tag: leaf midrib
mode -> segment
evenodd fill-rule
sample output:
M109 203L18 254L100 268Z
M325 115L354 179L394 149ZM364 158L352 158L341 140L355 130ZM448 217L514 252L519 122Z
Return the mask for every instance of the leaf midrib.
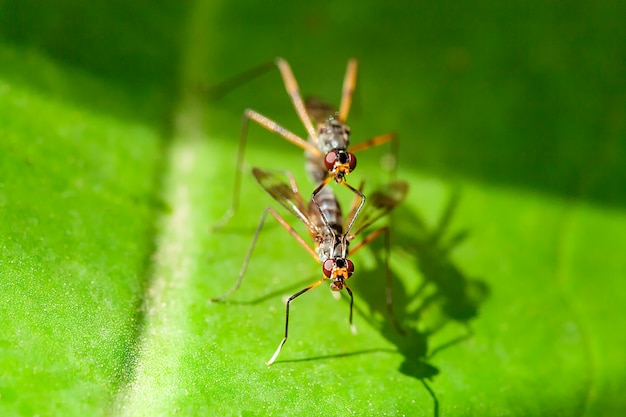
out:
M111 414L134 416L143 414L149 409L146 404L155 405L168 396L166 392L152 389L151 383L156 370L150 368L151 361L146 359L150 352L159 351L153 339L153 331L179 335L181 343L186 332L180 328L181 320L167 320L175 301L171 299L171 288L189 286L188 278L193 276L193 265L190 261L190 243L193 239L193 206L189 190L193 168L198 162L198 147L210 139L205 135L202 97L196 86L201 85L206 73L205 67L210 49L197 39L209 39L211 25L207 23L219 5L197 0L189 9L188 31L180 65L181 71L180 90L183 94L171 117L174 127L165 158L165 166L160 183L164 184L161 197L172 209L171 213L162 213L157 222L153 263L144 293L142 310L143 320L138 320L136 347L137 355L129 366L132 377L130 382L119 390ZM176 352L161 352L172 359L176 360Z

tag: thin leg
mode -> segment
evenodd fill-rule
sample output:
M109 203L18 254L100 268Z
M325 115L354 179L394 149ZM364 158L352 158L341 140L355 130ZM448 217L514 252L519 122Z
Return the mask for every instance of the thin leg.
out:
M219 302L224 300L236 291L241 285L255 246L265 221L268 213L270 213L279 223L302 247L306 249L309 254L318 262L320 262L318 256L314 249L310 247L300 235L272 208L268 207L263 213L260 221L255 233L250 247L245 258L239 273L238 279L234 286L221 296L209 299L213 302Z
M242 173L243 159L246 143L249 119L245 111L243 117L239 144L236 161L236 167L234 177L234 182L232 199L230 208L225 213L222 217L213 227L214 230L223 228L234 215L238 208L240 195L240 190Z
M313 192L311 198L318 210L321 216L322 220L324 224L327 228L331 229L329 222L325 214L321 208L316 198L317 194L330 182L333 177L331 176L327 176L325 180L319 184Z
M344 77L342 92L342 96L339 111L339 118L342 122L346 122L350 109L351 105L357 77L358 61L355 59L350 59L347 66L346 73Z
M389 142L391 147L391 154L393 159L393 163L390 168L392 181L395 177L396 170L398 157L399 153L398 148L399 142L396 134L392 133L387 133L356 144L350 147L350 151L354 153L374 147L376 147Z
M345 230L343 234L347 236L352 226L363 206L365 202L365 196L360 190L353 187L345 181L342 181L342 184L348 188L356 194L359 199L358 207L351 209L350 221ZM318 209L325 225L329 228L329 222L325 214L322 210L318 202L316 197L319 192L330 182L333 177L329 175L313 192L311 198L315 205ZM353 204L356 206L356 203Z
M354 192L360 199L360 201L356 210L352 209L351 212L350 222L348 224L344 233L347 236L363 207L366 198L364 194L359 190L353 187L344 180L342 184Z
M289 223L272 208L271 207L267 209L270 213L289 234L302 246L317 263L321 263L320 262L317 252L310 246L306 242Z
M362 239L359 243L351 248L350 253L353 254L357 252L364 247L380 236L382 233L386 233L389 227L385 226L375 230Z
M217 99L233 89L252 80L265 73L275 65L280 71L283 82L297 113L306 129L309 136L316 139L316 132L313 126L309 115L299 92L299 88L294 75L287 61L282 58L278 57L271 62L265 63L257 67L247 71L220 84L207 90L208 96L213 99Z
M327 278L324 278L307 287L295 294L290 297L287 302L286 307L285 330L285 334L277 349L270 359L266 363L267 366L271 366L274 362L278 356L280 352L288 337L289 310L290 304L293 300L301 295L314 288L321 284Z
M243 161L246 144L249 121L252 120L268 130L278 134L291 143L305 150L321 155L320 151L314 146L270 119L251 109L245 109L243 119L239 145L236 162L236 167L234 179L233 195L231 206L212 229L221 229L232 218L238 208L240 195Z
M303 212L306 212L306 206L304 203L303 199L296 182L295 177L294 177L292 172L290 171L284 171L284 172L288 179L292 190L293 194L296 198L297 203Z
M344 284L344 287L348 293L350 297L350 306L349 321L351 330L353 334L357 334L357 330L353 322L353 302L354 304L353 294L351 290L348 286Z
M393 325L400 334L406 335L406 331L401 327L395 315L393 308L393 301L392 278L391 270L389 265L390 243L390 238L389 227L385 226L374 231L368 235L351 250L351 254L355 253L384 233L385 237L385 261L386 283L386 305L388 314Z
M275 67L275 63L273 60L264 63L254 68L248 70L217 85L207 88L202 89L206 94L209 99L217 100L236 88L249 82L268 72Z
M385 258L386 280L386 302L388 314L392 323L397 331L402 335L406 335L407 333L400 325L398 321L394 312L393 305L393 294L392 287L393 281L390 267L389 263L390 253L390 233L388 228L385 234Z
M272 120L251 109L247 109L244 113L245 117L254 121L271 132L275 132L291 143L303 149L313 153L319 156L322 156L321 152L314 146L305 140L296 135Z
M364 181L362 180L358 188L359 194L356 194L350 206L351 207L348 216L345 218L353 220L357 218L356 215L357 211L361 211L358 209L363 205L359 202L362 200L360 196L360 194L363 194L364 185Z
M373 147L379 146L385 143L390 142L397 142L397 137L395 133L386 133L356 144L350 146L350 151L354 153Z
M306 129L309 137L317 139L317 133L312 123L304 102L300 94L298 85L294 75L287 61L279 57L275 61L276 64L281 73L285 87L290 97L296 111L299 117Z

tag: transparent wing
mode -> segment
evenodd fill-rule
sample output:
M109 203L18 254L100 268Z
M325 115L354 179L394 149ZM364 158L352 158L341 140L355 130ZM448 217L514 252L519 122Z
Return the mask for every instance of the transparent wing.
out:
M363 230L380 218L390 212L397 206L404 201L408 192L408 183L401 181L394 181L368 195L366 192L366 200L365 204L355 220L350 233L351 237L358 235ZM353 204L350 214L346 220L347 225L355 215L358 204Z
M288 172L287 174L290 180L291 184L285 181L274 173L254 167L252 170L254 176L263 189L267 192L284 207L302 221L310 231L315 231L316 227L310 219L306 208L292 176Z
M315 97L308 97L305 101L305 106L308 112L311 117L315 121L317 125L323 124L331 117L335 116L336 110L333 106L322 100Z

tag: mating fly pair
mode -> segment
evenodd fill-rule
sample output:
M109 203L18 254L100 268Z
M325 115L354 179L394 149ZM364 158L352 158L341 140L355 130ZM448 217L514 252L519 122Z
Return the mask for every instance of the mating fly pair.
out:
M355 59L349 62L344 82L340 110L334 114L326 104L313 105L302 100L295 78L287 62L279 58L275 62L281 73L287 91L298 114L308 133L307 142L254 110L246 109L238 154L234 196L232 206L221 222L227 221L233 214L238 205L241 168L247 132L248 121L252 120L269 130L277 133L290 142L305 150L307 172L318 185L312 193L310 204L306 205L292 175L287 173L288 181L284 181L276 174L254 167L253 174L263 189L284 207L304 223L313 242L311 247L275 209L268 207L264 212L236 283L227 293L211 301L220 301L226 298L240 287L254 248L268 213L272 215L322 267L323 277L290 297L286 303L285 334L274 354L266 364L270 365L275 361L288 337L289 307L294 299L329 279L331 291L340 291L345 288L350 297L350 324L353 331L353 294L346 282L354 272L354 265L348 257L350 242L365 229L404 200L409 186L404 182L394 182L371 194L365 207L365 197L361 190L353 187L345 181L345 176L356 168L356 158L352 152L348 152L350 130L344 122L349 112L356 78L357 63ZM331 189L325 186L333 179L351 190L356 195L349 214L344 225L340 205ZM388 227L380 227L364 237L350 252L355 253L382 234L386 236L385 242L387 255L389 250ZM387 134L371 139L352 148L353 152L395 140L395 135ZM394 325L399 328L392 309L390 269L386 258L387 308ZM311 115L313 115L317 129L313 125Z
M332 180L345 186L359 197L359 211L362 207L365 200L363 193L346 182L345 177L355 169L357 164L356 152L391 142L394 161L397 156L397 139L394 133L382 134L350 147L350 129L345 122L348 116L356 83L358 64L355 59L349 60L343 83L341 100L339 109L336 113L330 105L316 100L304 101L300 93L299 87L289 64L283 58L276 58L273 62L267 63L240 76L223 83L221 87L212 89L212 97L219 96L235 86L276 66L279 70L286 90L297 114L307 132L308 141L293 133L269 118L251 109L245 109L237 156L233 197L231 206L219 223L218 227L227 223L237 210L240 196L241 176L249 122L251 120L268 130L276 133L289 142L299 147L305 151L307 173L318 186L312 193L312 200L319 208L317 194Z

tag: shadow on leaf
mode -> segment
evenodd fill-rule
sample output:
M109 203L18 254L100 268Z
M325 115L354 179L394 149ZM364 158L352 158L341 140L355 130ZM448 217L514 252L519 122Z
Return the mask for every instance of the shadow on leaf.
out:
M359 311L371 325L379 329L382 335L395 345L404 358L399 370L404 374L420 380L434 401L434 416L439 414L439 403L434 391L427 382L440 373L438 368L428 363L436 354L471 337L470 321L478 316L479 308L489 295L490 290L485 281L467 276L451 258L452 251L470 236L466 230L450 233L449 228L459 202L459 192L453 192L436 225L430 228L419 213L400 208L393 220L393 232L394 252L414 264L423 280L414 291L409 291L406 285L396 279L393 285L394 306L395 312L407 334L400 335L391 324L380 319L386 316L385 302L380 277L384 275L384 258L380 255L384 249L381 242L374 243L374 251L379 266L376 271L363 272L358 291L368 304L369 312ZM465 330L457 337L433 348L429 346L431 337L449 323L460 323ZM394 255L392 262L399 257Z

